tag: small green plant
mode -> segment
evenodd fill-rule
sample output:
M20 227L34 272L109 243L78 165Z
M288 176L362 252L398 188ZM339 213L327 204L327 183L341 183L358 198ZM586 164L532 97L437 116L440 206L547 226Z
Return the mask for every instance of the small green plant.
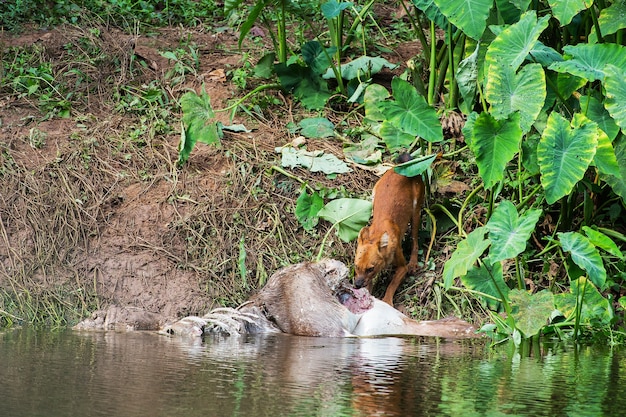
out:
M174 63L173 67L168 70L165 75L165 79L173 86L180 84L185 81L185 77L188 75L192 75L197 76L197 72L200 64L199 59L197 46L194 44L189 44L186 48L181 47L173 51L160 52L161 55Z

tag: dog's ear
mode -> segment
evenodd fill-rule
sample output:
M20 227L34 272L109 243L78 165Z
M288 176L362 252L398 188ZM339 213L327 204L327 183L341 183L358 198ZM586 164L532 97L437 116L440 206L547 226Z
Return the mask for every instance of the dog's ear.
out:
M389 244L389 236L388 232L385 231L381 237L379 243L379 248L381 249L386 248Z
M357 242L360 242L368 238L369 234L369 227L365 226L360 231L357 240Z

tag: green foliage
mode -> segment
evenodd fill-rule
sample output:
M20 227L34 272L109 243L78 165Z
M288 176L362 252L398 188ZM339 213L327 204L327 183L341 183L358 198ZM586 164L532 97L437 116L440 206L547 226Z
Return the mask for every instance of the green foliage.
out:
M511 202L506 200L501 202L494 212L487 225L489 232L489 236L492 243L489 258L492 263L498 262L507 259L512 259L516 257L525 250L527 242L533 232L542 212L537 209L529 210L520 217L515 207Z
M517 327L522 333L527 338L537 335L545 326L551 317L554 310L554 295L546 289L533 294L522 290L514 289L509 292L509 297L512 307L511 315L515 322Z
M495 310L504 300L507 300L510 290L505 281L503 275L502 265L499 261L493 264L489 263L489 259L484 261L478 267L474 266L468 268L467 273L461 277L461 282L469 289L482 296L487 306Z
M337 228L337 232L340 238L347 242L354 240L358 235L362 227L367 224L371 215L372 204L368 201L359 199L342 198L333 200L324 206L318 213L319 217L330 222Z
M385 119L383 123L383 129L386 123L392 130L396 129L404 133L409 137L414 138L418 136L430 142L437 142L443 140L443 135L440 122L435 110L428 104L423 96L419 94L415 88L407 82L399 78L394 78L392 82L393 100L381 102L379 107ZM397 144L392 148L397 148L403 146L407 148L409 144Z
M427 48L431 71L437 71L429 80L429 98L436 98L442 85L452 99L457 87L462 101L445 103L459 108L469 116L463 132L487 193L488 205L486 229L479 228L482 237L470 234L460 242L444 268L443 287L452 288L455 277L493 309L504 308L509 318L496 321L498 329L517 340L539 334L557 316L565 317L561 324L550 324L551 328L571 326L577 336L582 325L610 325L612 316L608 294L620 286L619 272L624 234L616 231L609 236L590 226L602 224L605 214L602 204L594 206L589 195L596 195L618 204L612 206L623 218L626 211L625 185L626 167L624 130L626 126L626 49L623 36L626 25L623 2L545 1L497 1L494 10L492 1L457 0L432 2L419 0L413 3L430 21L448 33L445 45ZM526 268L533 262L558 262L567 266L553 280L570 278L575 296L543 292L527 294L525 280L535 275ZM548 245L538 253L529 242L542 233L536 227L541 218L551 219L558 230L553 236L543 236ZM515 275L518 289L508 293L502 287L508 275ZM514 262L514 267L501 276L503 262ZM609 227L624 228L624 221L619 221ZM447 73L448 83L441 83L442 71ZM552 280L549 290L557 290ZM589 291L578 291L584 285ZM461 212L457 224L462 225ZM448 60L441 59L447 51Z
M494 117L487 113L481 113L473 123L473 130L469 146L476 156L476 160L480 174L485 184L485 188L490 188L499 182L504 178L505 168L518 151L520 142L522 138L522 132L519 122L519 113L515 113L510 120L497 121Z
M484 237L487 231L487 227L479 227L468 234L467 238L459 243L456 250L445 264L442 276L444 288L448 289L452 286L454 278L465 276L485 250L490 246L491 242Z
M221 130L219 124L213 120L215 115L210 103L210 98L207 93L203 90L199 96L193 92L189 92L182 96L180 101L183 114L183 126L181 130L181 139L179 145L179 155L177 163L181 165L186 161L195 145L197 141L211 145L219 146L220 142Z
M198 24L200 19L216 16L219 10L213 0L168 0L164 2L158 2L143 0L56 0L52 1L44 0L14 0L0 2L0 27L10 30L19 30L23 24L54 25L65 23L78 24L94 16L105 17L122 27L131 29L136 22L147 25L153 25L162 26L180 24L192 26Z
M406 162L396 166L394 169L398 174L411 178L421 175L429 169L432 164L438 155L434 154L418 158L414 158Z
M295 214L299 222L305 230L312 231L319 221L319 216L318 214L324 205L324 200L316 191L309 195L306 190L306 188L303 188L301 193L296 202Z
M558 294L554 296L555 307L566 317L571 321L577 322L581 324L592 325L597 327L610 325L613 318L614 314L609 301L601 294L591 281L587 280L585 276L571 281L570 292Z
M308 138L326 138L334 136L334 125L326 118L308 118L300 121L299 125L301 129L300 133L304 136Z
M454 25L462 30L469 37L477 40L481 38L486 26L486 21L493 3L493 0L464 0L458 1L435 0L434 2L439 8L441 13Z
M570 193L578 181L582 179L595 154L597 145L597 125L591 121L575 128L562 116L558 113L552 113L537 148L538 161L541 172L541 182L546 194L546 201L551 204Z
M564 251L570 252L573 261L580 267L586 271L591 282L601 289L604 289L606 281L606 271L604 267L602 259L596 247L592 244L588 238L576 232L568 232L566 233L558 233L559 240Z

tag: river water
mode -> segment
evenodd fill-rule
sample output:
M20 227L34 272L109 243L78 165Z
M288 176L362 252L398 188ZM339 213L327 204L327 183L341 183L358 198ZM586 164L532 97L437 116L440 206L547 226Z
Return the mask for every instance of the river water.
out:
M606 347L544 346L538 351L521 355L509 345L493 349L484 341L455 341L432 338L379 338L345 339L311 338L280 335L260 337L208 337L200 344L149 333L44 331L17 329L0 333L0 417L105 416L109 417L280 416L620 416L626 416L626 357L623 350L612 350Z

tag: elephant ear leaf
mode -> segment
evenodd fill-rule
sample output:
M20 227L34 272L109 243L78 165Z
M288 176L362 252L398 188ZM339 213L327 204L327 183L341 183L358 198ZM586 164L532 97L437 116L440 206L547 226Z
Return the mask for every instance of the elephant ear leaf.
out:
M485 185L485 188L489 189L503 179L506 166L516 154L519 148L519 144L522 138L522 131L520 127L520 117L519 113L512 114L510 118L502 121L497 120L488 113L481 113L473 123L472 138L468 145L476 157L479 173Z
M511 304L514 308L512 314L515 319L516 327L528 338L538 334L541 329L546 325L554 309L554 295L546 289L533 294L518 289L510 290L509 296Z
M339 236L343 241L348 242L354 240L358 235L360 231L368 222L371 215L372 205L371 201L349 198L334 199L327 204L318 212L318 216L332 223L333 227L337 227Z
M530 11L522 16L518 22L502 30L490 45L485 56L485 64L490 72L492 67L496 68L504 66L501 63L507 63L515 73L528 56L537 43L539 37L545 28L548 26L549 16L545 16L537 20L536 12Z
M563 233L559 232L558 235L563 251L570 252L573 262L586 271L591 282L600 289L604 289L606 282L606 271L604 267L603 261L597 249L588 238L576 232L571 232Z
M571 59L552 63L548 69L558 72L565 72L585 79L589 81L604 80L606 67L610 64L618 68L622 71L626 70L626 47L616 44L582 44L564 46L563 50Z
M538 162L541 174L541 182L546 194L546 202L552 204L571 192L575 185L583 176L595 155L598 142L597 124L589 121L573 128L567 120L554 111L550 116L546 127L537 147Z
M496 310L503 299L508 299L509 289L503 277L502 264L496 261L492 266L487 260L476 267L470 267L466 275L461 278L462 283L469 289L476 291L481 294L483 300L489 308Z
M429 142L438 142L443 140L443 131L436 110L426 102L425 98L419 94L415 88L410 83L399 78L394 78L392 84L393 96L395 100L381 103L381 108L386 118L392 126L414 137L419 136Z
M444 265L443 280L445 289L449 289L452 285L455 278L465 276L474 265L478 259L489 246L491 244L490 240L484 238L488 228L483 226L476 229L469 234L466 239L460 242L450 258Z
M519 216L516 208L510 201L503 200L493 213L487 224L489 231L489 237L492 242L489 258L493 263L506 259L514 258L518 255L526 248L526 244L531 235L540 216L542 211L538 209L533 209L529 210L521 216Z
M617 67L613 65L607 65L604 72L605 74L605 81L604 85L606 90L606 94L605 107L620 128L624 131L626 131L626 82L623 81L626 79L626 70Z
M462 30L468 36L476 40L480 39L486 27L486 22L491 8L493 4L493 0L434 0L442 14L446 16L450 22Z
M185 93L180 100L183 113L181 135L179 146L178 166L184 164L198 141L207 144L217 146L221 145L220 139L222 132L221 133L220 123L214 120L215 115L210 102L210 98L204 90L199 95L194 92Z
M525 66L516 74L510 66L494 66L490 67L489 77L486 88L486 98L492 105L491 114L498 119L504 119L514 112L519 112L521 117L520 123L524 132L528 132L542 109L546 96L546 87L545 74L540 64L530 64Z
M557 20L559 20L561 26L565 26L569 24L574 16L578 14L582 10L586 9L588 7L585 0L570 0L566 1L558 0L547 0L550 6L553 14Z

